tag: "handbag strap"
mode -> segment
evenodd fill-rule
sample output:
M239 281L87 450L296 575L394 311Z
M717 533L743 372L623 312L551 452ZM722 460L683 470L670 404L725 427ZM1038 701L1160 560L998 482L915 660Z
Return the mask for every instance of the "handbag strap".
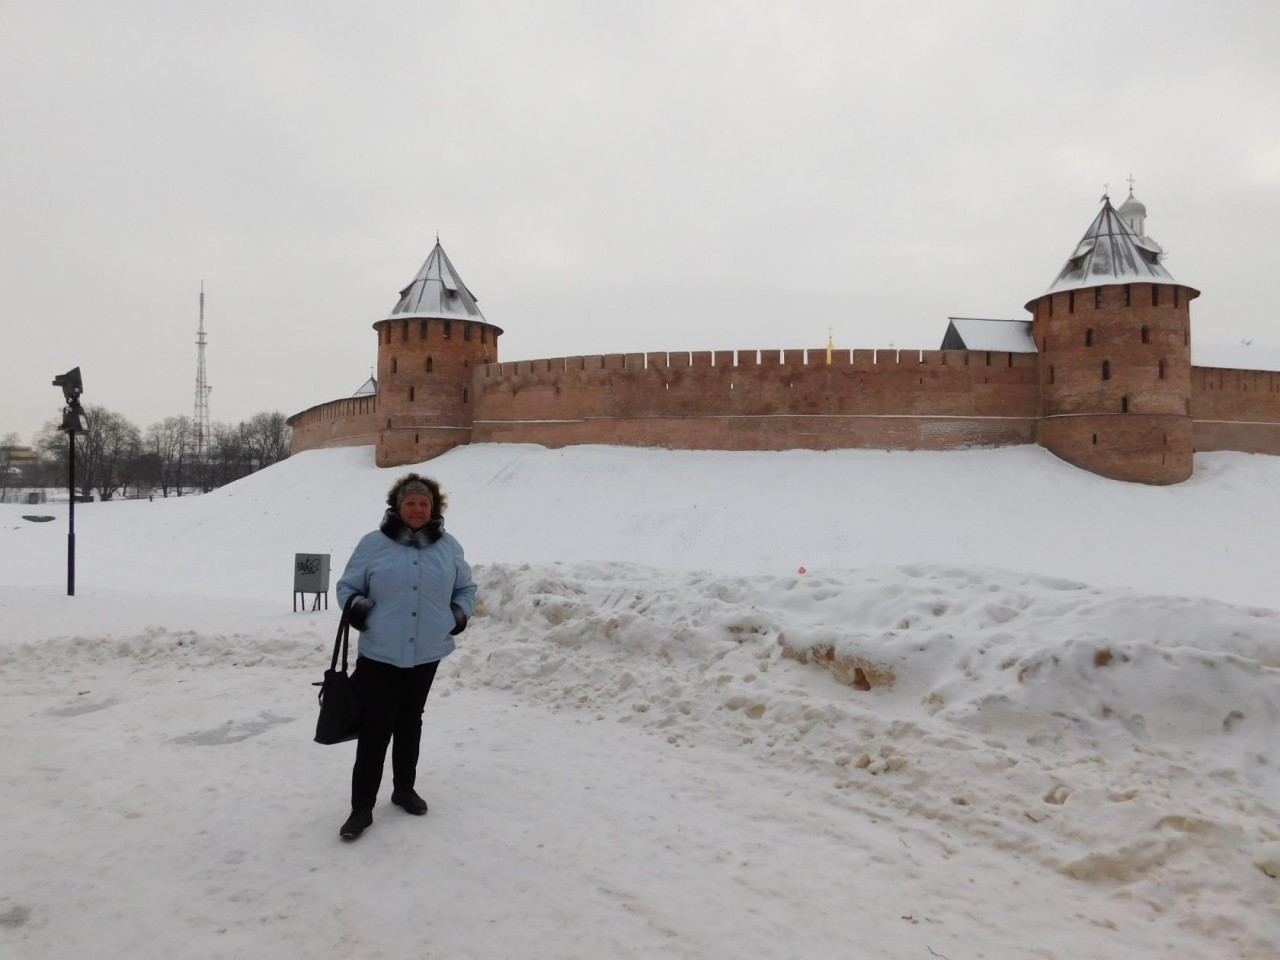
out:
M341 657L342 672L346 674L348 667L348 651L350 627L350 619L351 607L359 595L354 593L347 600L343 608L336 636L330 669L336 671L340 653Z

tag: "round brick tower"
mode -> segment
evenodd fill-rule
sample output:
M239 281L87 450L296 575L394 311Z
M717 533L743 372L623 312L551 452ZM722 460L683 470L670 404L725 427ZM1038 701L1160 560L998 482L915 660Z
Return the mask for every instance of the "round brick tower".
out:
M1136 233L1105 197L1102 208L1049 290L1025 306L1033 315L1032 328L1039 354L1040 396L1036 440L1060 458L1111 479L1157 484L1179 483L1191 476L1193 447L1191 414L1190 303L1200 292L1176 282L1161 263L1162 250L1153 240Z
M373 325L378 337L378 436L375 458L380 467L422 462L470 440L472 423L472 375L476 367L498 360L498 339L503 331L485 320L473 296L454 269L437 239L436 245L389 315Z

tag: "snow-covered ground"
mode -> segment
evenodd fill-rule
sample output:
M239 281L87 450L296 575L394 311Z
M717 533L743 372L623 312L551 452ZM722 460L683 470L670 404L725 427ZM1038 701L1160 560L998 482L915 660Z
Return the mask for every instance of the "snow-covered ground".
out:
M353 747L313 745L314 687L326 665L338 610L291 612L292 554L331 552L336 576L358 537L375 526L395 471L374 468L371 448L306 453L205 497L78 506L78 596L65 597L66 506L0 505L0 719L7 734L0 774L5 869L0 872L0 956L20 958L149 957L730 958L1273 958L1280 955L1280 620L1274 531L1280 528L1280 458L1202 454L1191 482L1165 489L1103 481L1031 448L951 453L733 453L474 445L425 465L452 496L447 522L474 562L482 603L428 701L419 784L432 812L414 819L383 802L358 843L341 844Z

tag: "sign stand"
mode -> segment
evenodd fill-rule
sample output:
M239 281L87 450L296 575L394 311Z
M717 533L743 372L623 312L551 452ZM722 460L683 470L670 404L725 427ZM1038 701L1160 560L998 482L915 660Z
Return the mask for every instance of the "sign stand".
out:
M314 594L314 600L311 607L312 612L319 610L323 596L324 610L328 610L328 601L330 562L330 554L310 554L296 553L295 560L293 595L293 610L297 613L299 596L303 596L303 610L306 611L306 594Z

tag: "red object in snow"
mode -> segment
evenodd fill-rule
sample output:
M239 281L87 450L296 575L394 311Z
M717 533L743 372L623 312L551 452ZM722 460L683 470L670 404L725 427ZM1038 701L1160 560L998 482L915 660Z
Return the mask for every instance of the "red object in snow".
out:
M805 567L804 566L800 566L798 570L799 575L800 574L804 574L807 572Z

